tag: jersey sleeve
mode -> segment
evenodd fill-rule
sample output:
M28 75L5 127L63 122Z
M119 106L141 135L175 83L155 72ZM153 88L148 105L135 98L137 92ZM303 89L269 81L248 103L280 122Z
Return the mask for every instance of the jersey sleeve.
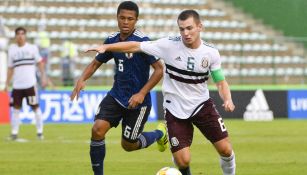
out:
M225 78L221 65L221 60L219 52L217 50L212 53L212 60L211 60L212 62L210 66L210 68L211 76L214 82L217 83L223 80L225 80Z
M40 62L42 59L41 54L40 56L39 50L37 46L33 45L33 52L35 60L36 63Z
M102 53L97 53L95 57L96 60L102 63L107 63L111 58L112 60L113 56L112 52L106 52ZM104 43L105 44L110 44L110 42L109 38L107 38Z
M212 51L211 58L210 71L214 71L220 69L221 69L221 58L219 53L216 49L213 53Z
M150 55L146 53L143 53L145 57L149 64L152 64L159 60L160 58ZM149 41L151 40L147 37L146 36L143 40L143 42Z
M167 38L163 38L155 41L147 41L141 42L140 47L141 51L147 54L152 55L156 57L164 59L164 57L163 52L164 54L167 48L168 47L164 47L168 44L168 40Z

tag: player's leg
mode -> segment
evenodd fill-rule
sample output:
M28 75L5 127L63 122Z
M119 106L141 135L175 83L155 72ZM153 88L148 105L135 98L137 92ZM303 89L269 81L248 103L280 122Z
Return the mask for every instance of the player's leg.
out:
M126 109L125 112L122 123L122 146L125 151L132 151L140 149L146 148L161 138L166 135L166 130L163 131L159 129L159 128L153 131L149 132L142 132L144 128L144 126L147 120L150 113L151 107L145 106L142 107L138 109Z
M182 174L183 175L191 175L190 166L191 156L190 151L190 147L186 147L181 149L180 150L173 153L173 159L174 163L179 169L179 170Z
M95 175L103 175L104 163L105 154L106 154L105 136L111 127L117 127L122 117L122 107L119 105L117 103L111 96L107 95L102 101L99 106L98 110L95 117L95 121L93 127L92 126L92 131L90 147L90 155L92 166L93 171Z
M224 175L234 175L235 173L236 164L235 161L235 155L232 148L231 144L228 138L229 137L227 137L223 139L214 143L214 147L215 147L220 156L220 164L223 171Z
M93 170L95 175L103 175L104 160L106 152L105 140L105 136L108 131L111 127L110 123L108 121L100 119L96 119L92 128L92 133L90 147L90 156Z
M44 138L43 135L43 122L42 113L39 107L39 101L38 94L35 86L25 90L25 94L28 105L30 105L35 114L36 126L37 131L37 135L38 139L42 140Z
M20 123L20 119L19 116L22 103L23 95L23 90L19 90L13 89L12 92L11 104L13 107L13 113L11 117L11 138L12 140L16 140L18 136Z
M228 133L226 128L221 117L217 111L214 104L212 99L207 100L202 107L196 115L192 117L193 121L193 124L195 124L207 139L213 144L220 156L220 164L224 175L234 175L235 173L235 157L230 143L228 137Z
M168 134L171 150L171 151L173 155L174 162L179 169L182 174L183 175L191 175L190 166L191 157L190 152L190 145L192 144L193 136L193 130L194 132L193 126L190 120L188 119L178 119L167 110L166 109L165 116L165 117L167 125Z

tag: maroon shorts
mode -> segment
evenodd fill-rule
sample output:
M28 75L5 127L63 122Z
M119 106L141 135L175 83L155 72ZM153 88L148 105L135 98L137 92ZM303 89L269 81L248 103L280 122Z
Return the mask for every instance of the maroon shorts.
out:
M221 117L217 111L214 104L212 99L210 97L204 104L201 108L196 115L187 119L181 119L177 118L173 115L166 109L165 117L167 125L171 150L173 153L186 147L190 147L192 143L193 137L193 132L194 130L193 125L195 125L208 140L212 143L214 143L227 137L228 137L228 133Z
M38 95L35 87L30 87L32 88L24 89L13 89L12 94L12 100L11 102L12 106L17 107L21 107L22 105L22 101L25 96L27 103L27 104L33 107L38 107Z

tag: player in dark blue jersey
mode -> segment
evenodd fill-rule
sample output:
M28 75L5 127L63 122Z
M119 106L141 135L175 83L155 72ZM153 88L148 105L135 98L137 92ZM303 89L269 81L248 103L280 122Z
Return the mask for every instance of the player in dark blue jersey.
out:
M71 95L71 99L78 98L80 92L85 86L85 81L90 78L93 74L102 64L114 59L116 66L116 72L114 78L114 83L112 88L100 104L95 118L95 122L92 128L92 134L90 148L90 153L93 171L95 175L103 175L103 165L105 154L105 136L109 129L113 127L117 127L122 120L122 137L121 144L124 150L128 151L132 151L145 148L157 141L159 151L164 151L167 146L166 128L164 124L159 124L156 130L149 132L143 132L144 126L148 118L151 108L151 100L149 91L159 82L163 74L163 67L160 61L152 56L147 55L143 53L127 53L107 52L105 53L96 55L96 58L88 65L79 79ZM138 18L138 7L134 2L128 1L124 1L119 6L117 10L117 15L118 25L120 32L114 33L105 40L107 44L125 41L147 41L150 39L134 28ZM154 70L150 78L149 77L150 65ZM134 59L128 59L132 57Z

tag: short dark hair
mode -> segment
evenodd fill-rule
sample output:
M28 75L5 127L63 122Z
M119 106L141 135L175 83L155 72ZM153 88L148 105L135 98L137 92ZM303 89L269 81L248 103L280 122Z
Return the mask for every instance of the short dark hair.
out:
M194 10L185 10L181 12L178 17L177 21L179 20L183 20L181 21L188 19L189 17L193 17L195 21L195 22L199 23L200 21L200 15Z
M26 34L27 31L26 30L24 27L17 27L15 30L15 34L16 36L18 32L21 31L22 31Z
M138 18L139 14L139 9L137 4L131 1L123 1L123 3L122 1L118 7L117 11L117 15L119 14L120 10L128 10L135 11L136 13L136 18Z

